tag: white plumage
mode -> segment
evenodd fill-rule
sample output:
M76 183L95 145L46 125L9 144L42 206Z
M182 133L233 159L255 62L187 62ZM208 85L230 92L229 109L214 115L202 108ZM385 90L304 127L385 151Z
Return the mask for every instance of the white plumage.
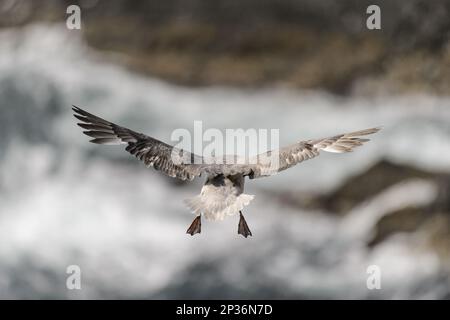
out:
M193 198L185 200L185 202L191 210L191 211L197 215L203 214L207 220L222 220L227 216L231 216L236 214L240 211L253 200L254 195L243 194L245 177L239 174L238 174L233 176L225 176L221 175L209 177L202 188L200 194Z

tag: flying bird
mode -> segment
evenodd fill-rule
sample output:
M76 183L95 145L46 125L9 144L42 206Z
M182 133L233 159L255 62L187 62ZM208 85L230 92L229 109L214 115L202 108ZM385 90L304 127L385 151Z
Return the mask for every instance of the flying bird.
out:
M73 105L74 116L82 122L77 125L84 129L83 133L93 138L90 142L98 144L115 145L123 144L127 145L125 150L143 162L148 167L152 167L171 177L183 180L191 180L202 175L207 177L199 195L185 201L187 205L196 216L187 230L188 234L193 235L201 232L201 217L204 216L208 220L222 220L227 216L236 215L239 211L240 219L238 225L238 233L246 238L252 234L242 212L243 208L249 204L255 195L244 194L244 182L246 177L253 179L272 175L292 167L301 162L318 156L321 151L340 153L350 152L357 147L370 140L362 137L377 132L381 128L372 128L315 140L304 140L276 150L269 151L241 164L227 162L222 159L205 159L201 156L184 151L149 136L115 124L87 112ZM275 166L270 162L258 160L270 158L273 154L277 155L277 165Z

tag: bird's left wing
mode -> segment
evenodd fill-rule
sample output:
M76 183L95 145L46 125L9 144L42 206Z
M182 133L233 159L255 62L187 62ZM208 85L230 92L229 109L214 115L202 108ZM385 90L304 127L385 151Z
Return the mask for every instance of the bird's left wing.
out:
M169 176L178 178L182 180L192 180L201 174L203 165L200 157L187 151L179 150L170 145L156 139L115 124L87 112L73 105L74 116L82 122L77 124L84 129L83 133L93 138L90 142L98 144L107 144L112 145L123 144L127 144L126 150L140 160L144 162L147 167L151 166ZM175 156L177 161L173 161Z

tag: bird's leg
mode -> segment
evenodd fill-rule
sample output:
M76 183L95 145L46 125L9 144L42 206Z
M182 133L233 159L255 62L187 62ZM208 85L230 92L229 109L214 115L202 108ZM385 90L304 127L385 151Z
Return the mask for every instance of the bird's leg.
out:
M193 221L192 223L188 229L186 233L190 234L192 237L194 234L201 233L201 215L198 215Z
M241 211L239 211L240 215L240 218L238 226L238 234L240 234L246 238L249 236L252 236L252 234Z

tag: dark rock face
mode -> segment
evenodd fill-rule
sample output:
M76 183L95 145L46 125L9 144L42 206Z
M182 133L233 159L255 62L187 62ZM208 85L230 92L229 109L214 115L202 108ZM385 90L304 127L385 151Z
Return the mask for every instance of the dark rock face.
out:
M448 188L450 177L447 173L433 172L428 172L412 166L401 164L396 164L386 160L382 160L363 172L350 178L337 188L326 194L294 194L284 193L276 196L287 205L294 207L301 207L311 209L320 209L335 214L344 215L361 203L375 196L384 190L396 184L409 179L418 179L431 180L439 186L440 194L434 203L430 210L443 210L450 211L448 201L449 197Z
M107 1L60 1L49 0L40 2L18 1L14 5L5 6L0 13L0 26L20 25L34 21L62 21L66 18L65 9L69 4L78 3L82 10L83 34L89 45L102 51L121 53L124 58L119 60L133 70L186 85L203 85L220 84L244 86L279 85L301 88L321 88L342 94L354 91L368 93L380 90L397 92L412 91L424 91L446 94L450 85L448 70L450 66L449 41L450 22L448 18L450 7L449 1L378 1L382 14L382 30L371 31L366 28L366 9L373 2L368 0L356 1L265 0L219 1L179 0L135 2L121 0Z
M419 207L410 207L389 213L384 216L379 220L374 229L374 236L369 240L368 245L369 247L373 247L385 240L392 235L399 232L413 232L418 230L422 224L423 224L432 216L427 208Z
M420 232L424 237L426 245L446 261L450 263L450 256L449 252L450 242L450 175L447 173L427 171L407 165L396 164L386 160L382 160L367 170L349 179L340 186L330 193L317 195L311 194L293 194L285 193L275 196L279 201L288 206L323 211L343 216L366 201L375 197L388 188L411 179L420 179L433 183L437 188L437 196L429 204L418 206L406 205L402 208L393 211L383 212L381 217L375 223L367 243L368 247L372 248L394 235L401 233L415 233Z
M410 166L397 164L387 161L381 161L363 173L352 178L347 181L336 190L328 195L321 197L320 202L325 209L329 211L344 214L363 201L379 193L385 189L407 179L418 178L435 181L440 184L447 179L450 179L449 175L442 173L435 173L429 172Z
M413 207L408 207L391 212L386 213L377 223L374 228L373 236L368 243L368 247L373 247L380 243L389 237L397 233L402 233L421 232L424 236L426 241L426 245L439 255L447 265L450 263L450 252L448 249L450 246L450 207L449 203L450 195L450 177L447 175L437 175L430 179L438 186L438 194L435 200L428 205Z
M363 173L350 179L334 192L319 198L315 203L322 203L325 210L344 214L362 202L376 195L389 187L408 179L417 178L433 182L438 187L438 194L432 203L422 206L408 206L392 212L386 212L374 226L373 235L368 242L369 247L375 246L394 234L406 232L423 232L426 236L429 244L438 254L443 255L446 259L450 257L447 250L450 245L450 174L424 171L410 166L396 164L386 161L382 161Z

